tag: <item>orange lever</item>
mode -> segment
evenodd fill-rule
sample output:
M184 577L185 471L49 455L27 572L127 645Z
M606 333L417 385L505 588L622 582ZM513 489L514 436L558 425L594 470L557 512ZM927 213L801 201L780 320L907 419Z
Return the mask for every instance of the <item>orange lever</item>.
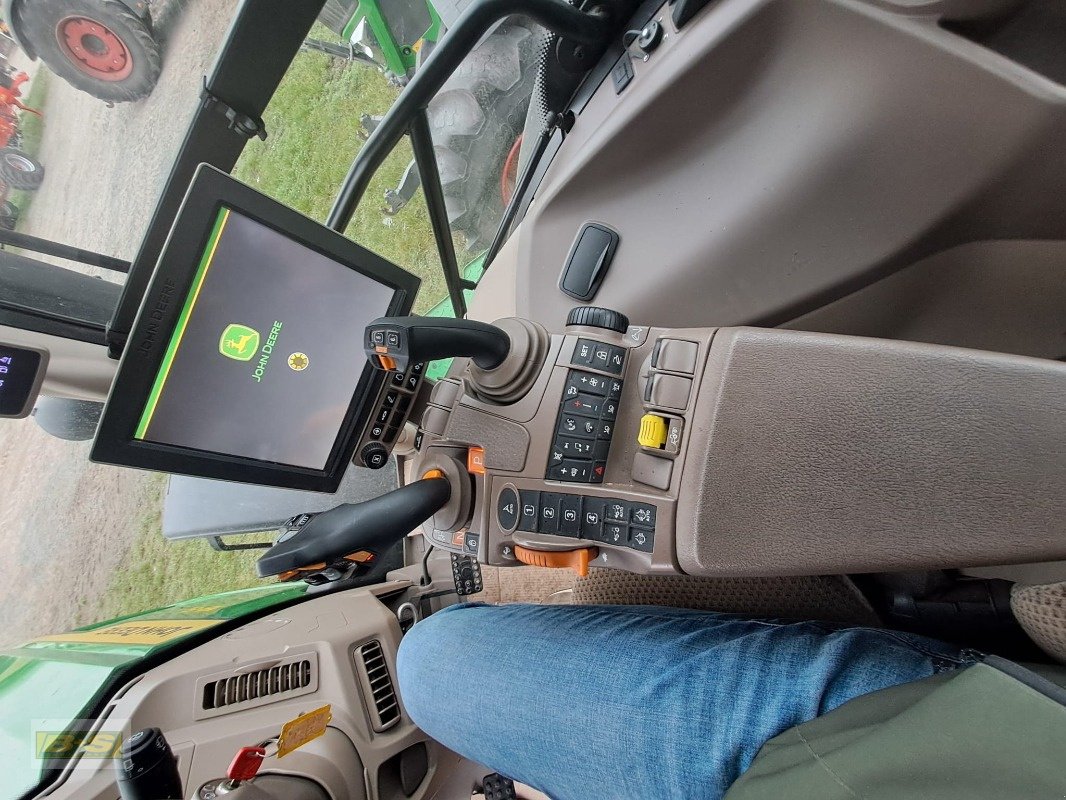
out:
M514 551L516 559L527 565L550 568L572 568L582 577L587 577L589 570L589 563L598 556L598 549L594 547L565 551L546 551L534 550L516 545Z

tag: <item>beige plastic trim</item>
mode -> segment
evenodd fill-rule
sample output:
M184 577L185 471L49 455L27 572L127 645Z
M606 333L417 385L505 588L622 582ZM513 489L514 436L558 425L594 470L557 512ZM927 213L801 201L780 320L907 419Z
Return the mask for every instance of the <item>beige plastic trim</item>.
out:
M987 567L969 567L959 570L962 574L973 577L989 579L1000 579L1022 584L1042 584L1057 583L1066 581L1066 561L1053 561L1048 562L1028 564L1002 565Z
M696 409L678 503L677 558L685 573L703 575L831 574L1004 564L1066 558L1066 493L1066 363L887 340L766 329L732 328L715 333Z
M609 82L589 101L564 141L521 227L516 312L559 332L574 301L557 290L557 281L573 239L584 222L594 218L616 229L622 238L606 279L591 303L621 311L638 325L700 327L783 321L877 277L974 238L1064 240L1066 228L1066 88L994 52L932 24L934 20L851 0L721 0L710 4L680 32L673 32L666 7L661 13L668 35L647 61L635 57L633 82L618 96Z
M106 724L128 724L130 731L149 726L161 726L177 755L189 798L203 782L222 776L238 748L277 736L284 724L302 714L330 703L333 717L326 734L282 759L269 759L262 772L306 776L322 784L334 800L395 800L380 795L377 781L383 763L415 743L424 742L429 750L429 774L411 799L467 800L473 780L484 771L428 739L402 711L399 722L382 733L373 732L351 656L352 647L373 638L381 642L391 676L395 676L395 656L401 635L395 616L375 596L405 586L406 580L321 596L254 621L186 653L146 673L119 692L111 706ZM210 718L198 716L197 690L205 679L269 661L285 661L314 652L318 660L318 680L315 692ZM111 762L83 759L48 796L54 800L114 800L117 794Z
M519 243L522 228L520 224L513 232L481 279L468 307L467 319L490 323L500 318L517 316L517 279L519 260Z
M1066 241L982 241L961 245L932 255L875 284L787 323L789 329L867 336L950 345L1052 359L1066 355Z
M372 638L352 647L351 654L355 670L359 680L366 710L370 718L372 729L377 733L382 733L398 724L402 717L398 710L395 718L388 720L383 719L376 700L376 693L386 686L375 686L368 667L369 658L381 658L388 690L394 704L398 709L399 695L394 676L384 656L384 648L379 640Z

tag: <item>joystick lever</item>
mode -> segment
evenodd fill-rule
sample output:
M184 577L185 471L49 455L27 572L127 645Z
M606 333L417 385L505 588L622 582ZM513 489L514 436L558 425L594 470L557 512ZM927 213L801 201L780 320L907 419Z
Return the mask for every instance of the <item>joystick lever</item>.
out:
M376 555L401 540L446 505L451 497L451 484L440 471L432 471L424 478L382 496L357 504L343 504L329 511L295 517L283 536L257 561L257 573L261 577L308 570L317 566L323 568L352 554L367 552Z
M478 368L486 371L495 369L504 362L511 350L511 339L505 331L495 326L463 319L410 316L406 317L383 317L372 322L366 329L365 344L366 352L372 363L388 371L406 372L409 363L417 363L452 357L469 357Z

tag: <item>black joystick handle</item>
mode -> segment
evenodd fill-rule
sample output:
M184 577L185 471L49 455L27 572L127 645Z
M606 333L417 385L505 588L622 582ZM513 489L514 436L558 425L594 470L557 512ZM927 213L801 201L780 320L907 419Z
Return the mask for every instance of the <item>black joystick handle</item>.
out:
M419 363L448 357L469 357L481 370L492 370L501 365L510 351L510 339L505 331L492 325L461 319L410 316L378 318L367 327L364 342L367 354L371 361L384 369L405 372L410 363Z
M119 793L122 800L182 800L183 796L181 779L178 769L177 760L162 732L157 728L149 728L134 733L123 742L120 753L115 760Z
M428 477L371 500L356 504L344 504L326 512L307 516L257 561L257 573L261 578L304 568L315 564L328 563L360 551L379 552L399 541L445 506L451 497L451 484L444 477Z

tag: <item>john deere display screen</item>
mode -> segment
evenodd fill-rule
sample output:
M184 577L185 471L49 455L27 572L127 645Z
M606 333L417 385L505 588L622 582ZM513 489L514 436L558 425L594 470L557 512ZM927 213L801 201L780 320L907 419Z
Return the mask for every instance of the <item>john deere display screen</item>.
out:
M363 349L364 329L374 318L407 310L418 281L349 241L215 171L202 167L173 230L127 345L92 456L99 460L214 477L314 489L335 488L365 419L363 412L381 374L369 366Z
M393 290L332 260L225 206L219 213L135 433L136 439L315 469L324 469L366 364L362 342L366 325L388 309Z

